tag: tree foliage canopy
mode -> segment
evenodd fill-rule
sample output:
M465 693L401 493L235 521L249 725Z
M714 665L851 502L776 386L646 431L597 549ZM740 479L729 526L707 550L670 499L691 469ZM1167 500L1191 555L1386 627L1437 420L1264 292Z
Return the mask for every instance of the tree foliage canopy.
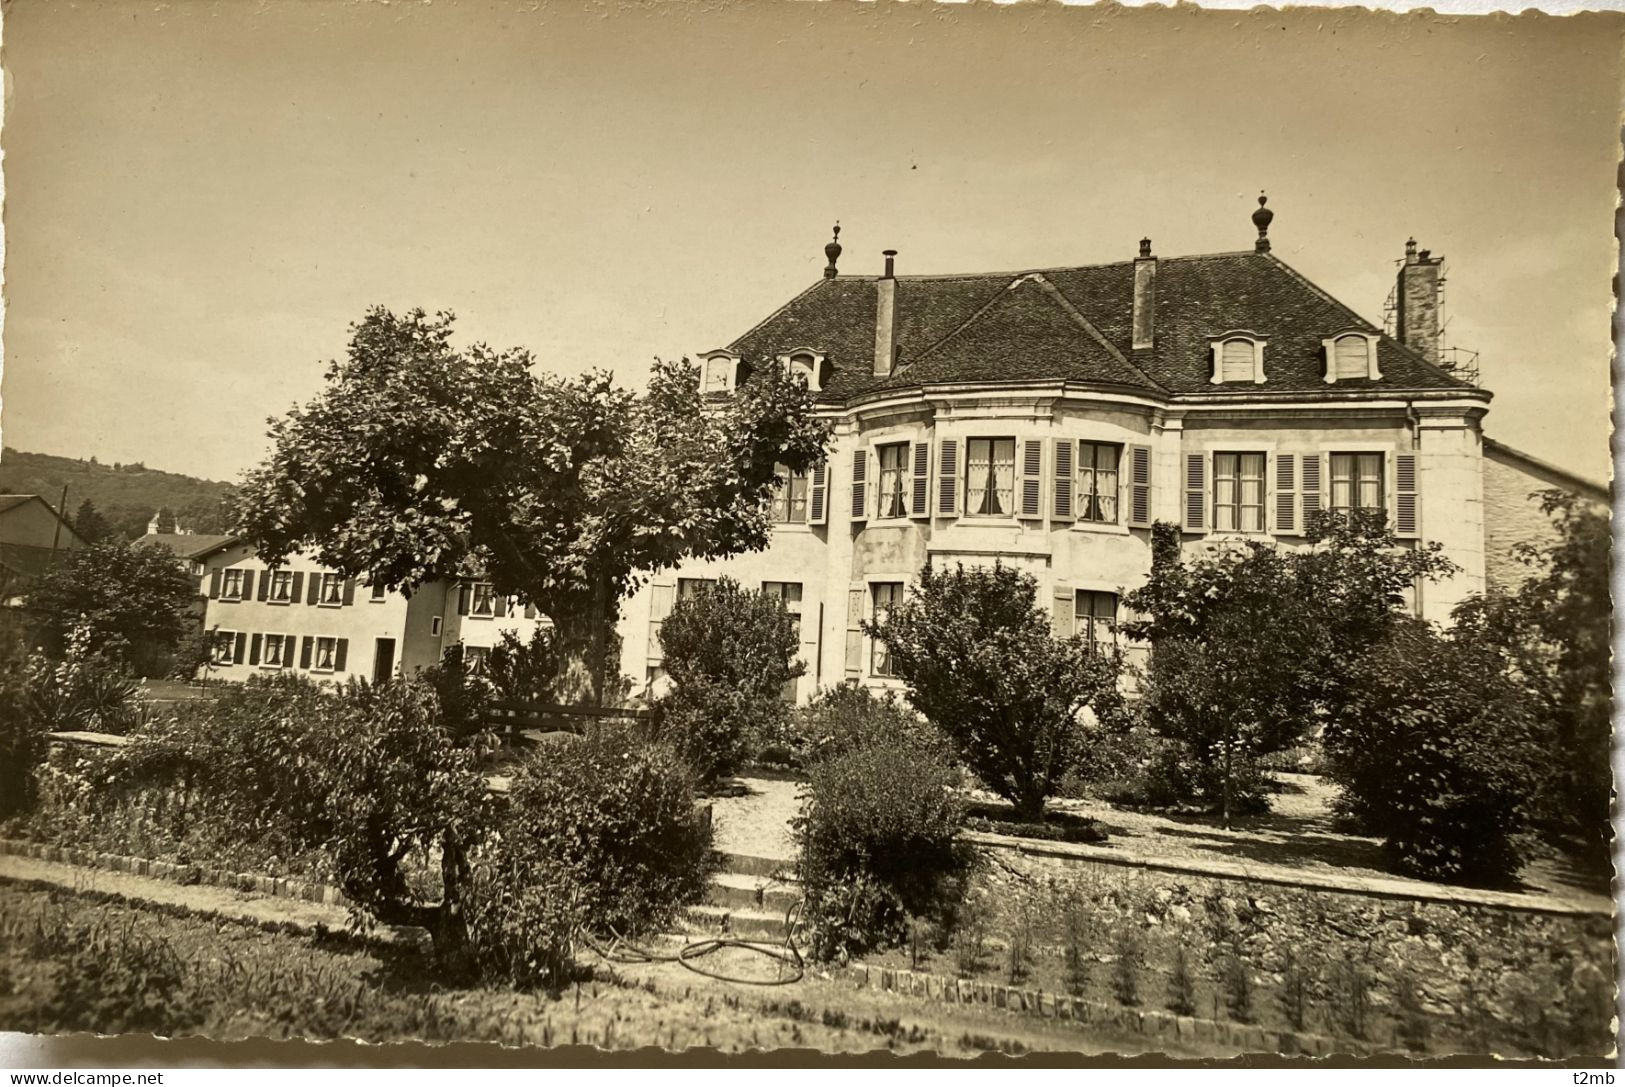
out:
M197 584L170 552L155 548L136 548L110 542L58 553L56 563L30 585L24 604L35 612L43 626L49 652L60 656L70 630L82 630L90 649L149 673L179 641L189 626L188 610L197 598Z
M616 602L635 589L641 576L691 559L710 559L766 547L776 463L802 470L822 456L827 429L813 417L806 385L766 366L726 398L704 398L695 365L657 361L645 392L633 393L602 371L568 379L535 371L528 351L452 346L453 316L414 310L400 317L379 306L353 327L347 358L329 364L323 394L271 424L272 453L244 482L239 505L242 527L271 564L307 547L328 567L405 590L478 567L500 594L521 596L567 632L613 625Z
M1011 802L1023 819L1041 818L1045 800L1056 792L1068 770L1076 764L1090 738L1080 716L1087 706L1100 718L1113 717L1123 705L1118 683L1122 660L1116 652L1094 653L1079 636L1056 640L1049 616L1037 606L1037 582L1032 576L997 563L993 567L957 568L944 572L925 567L912 594L865 630L887 646L892 670L908 684L908 701L949 736L958 752L987 787Z

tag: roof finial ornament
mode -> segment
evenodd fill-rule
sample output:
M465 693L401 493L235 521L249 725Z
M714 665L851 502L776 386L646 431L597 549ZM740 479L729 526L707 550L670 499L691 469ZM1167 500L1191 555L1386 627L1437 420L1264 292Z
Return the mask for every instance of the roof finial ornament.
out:
M824 278L835 278L837 274L837 261L843 249L838 240L841 229L838 220L833 227L833 237L831 242L826 244L824 250L828 259L828 263L824 271Z
M1258 237L1255 243L1255 251L1259 253L1266 253L1270 251L1271 245L1268 236L1268 229L1274 217L1274 213L1266 207L1267 197L1261 190L1258 200L1259 208L1253 212L1251 218L1258 231Z

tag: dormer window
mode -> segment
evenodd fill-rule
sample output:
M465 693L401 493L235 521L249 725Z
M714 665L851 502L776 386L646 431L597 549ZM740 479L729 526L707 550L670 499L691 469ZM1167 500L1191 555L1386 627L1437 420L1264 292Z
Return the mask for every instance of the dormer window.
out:
M778 357L788 376L801 378L809 390L816 392L821 390L821 373L824 359L823 355L810 349L797 349Z
M1267 341L1251 332L1237 332L1224 335L1210 342L1212 369L1210 384L1265 383L1263 356Z
M707 353L701 357L701 392L708 395L729 393L736 387L738 374L739 356L725 351L715 351Z
M1357 329L1336 334L1322 342L1326 363L1325 382L1329 384L1342 380L1357 379L1381 379L1378 363L1378 338L1376 334Z

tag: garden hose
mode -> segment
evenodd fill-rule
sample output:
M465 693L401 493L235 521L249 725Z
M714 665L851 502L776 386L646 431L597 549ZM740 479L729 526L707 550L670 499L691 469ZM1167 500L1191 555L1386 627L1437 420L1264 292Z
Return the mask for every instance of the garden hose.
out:
M782 944L725 937L709 937L687 943L673 953L663 953L633 943L611 928L612 941L607 948L589 934L583 933L583 939L592 950L609 962L625 964L666 963L675 962L702 976L736 984L775 986L797 983L805 976L805 964L795 940L802 903L798 901L790 906L785 916L785 938ZM756 953L791 968L788 976L771 979L740 977L702 968L696 961L730 947Z

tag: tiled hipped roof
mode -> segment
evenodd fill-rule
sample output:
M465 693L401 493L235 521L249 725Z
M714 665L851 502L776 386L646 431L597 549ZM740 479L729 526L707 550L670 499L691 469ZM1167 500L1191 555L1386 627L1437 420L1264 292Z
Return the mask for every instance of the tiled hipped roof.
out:
M876 276L822 279L730 346L748 362L757 362L793 347L810 346L823 352L831 368L820 399L837 403L872 393L949 383L1068 381L1136 389L1152 395L1176 397L1184 392L1252 397L1262 391L1345 394L1357 390L1466 390L1471 387L1385 335L1378 348L1380 379L1340 379L1335 386L1325 385L1322 340L1345 329L1380 331L1269 253L1244 252L1157 260L1154 348L1137 350L1132 347L1133 262L1029 272L897 278L895 330L898 364L891 376L877 377L872 373L876 314ZM1265 337L1265 385L1211 385L1210 338L1243 329Z

